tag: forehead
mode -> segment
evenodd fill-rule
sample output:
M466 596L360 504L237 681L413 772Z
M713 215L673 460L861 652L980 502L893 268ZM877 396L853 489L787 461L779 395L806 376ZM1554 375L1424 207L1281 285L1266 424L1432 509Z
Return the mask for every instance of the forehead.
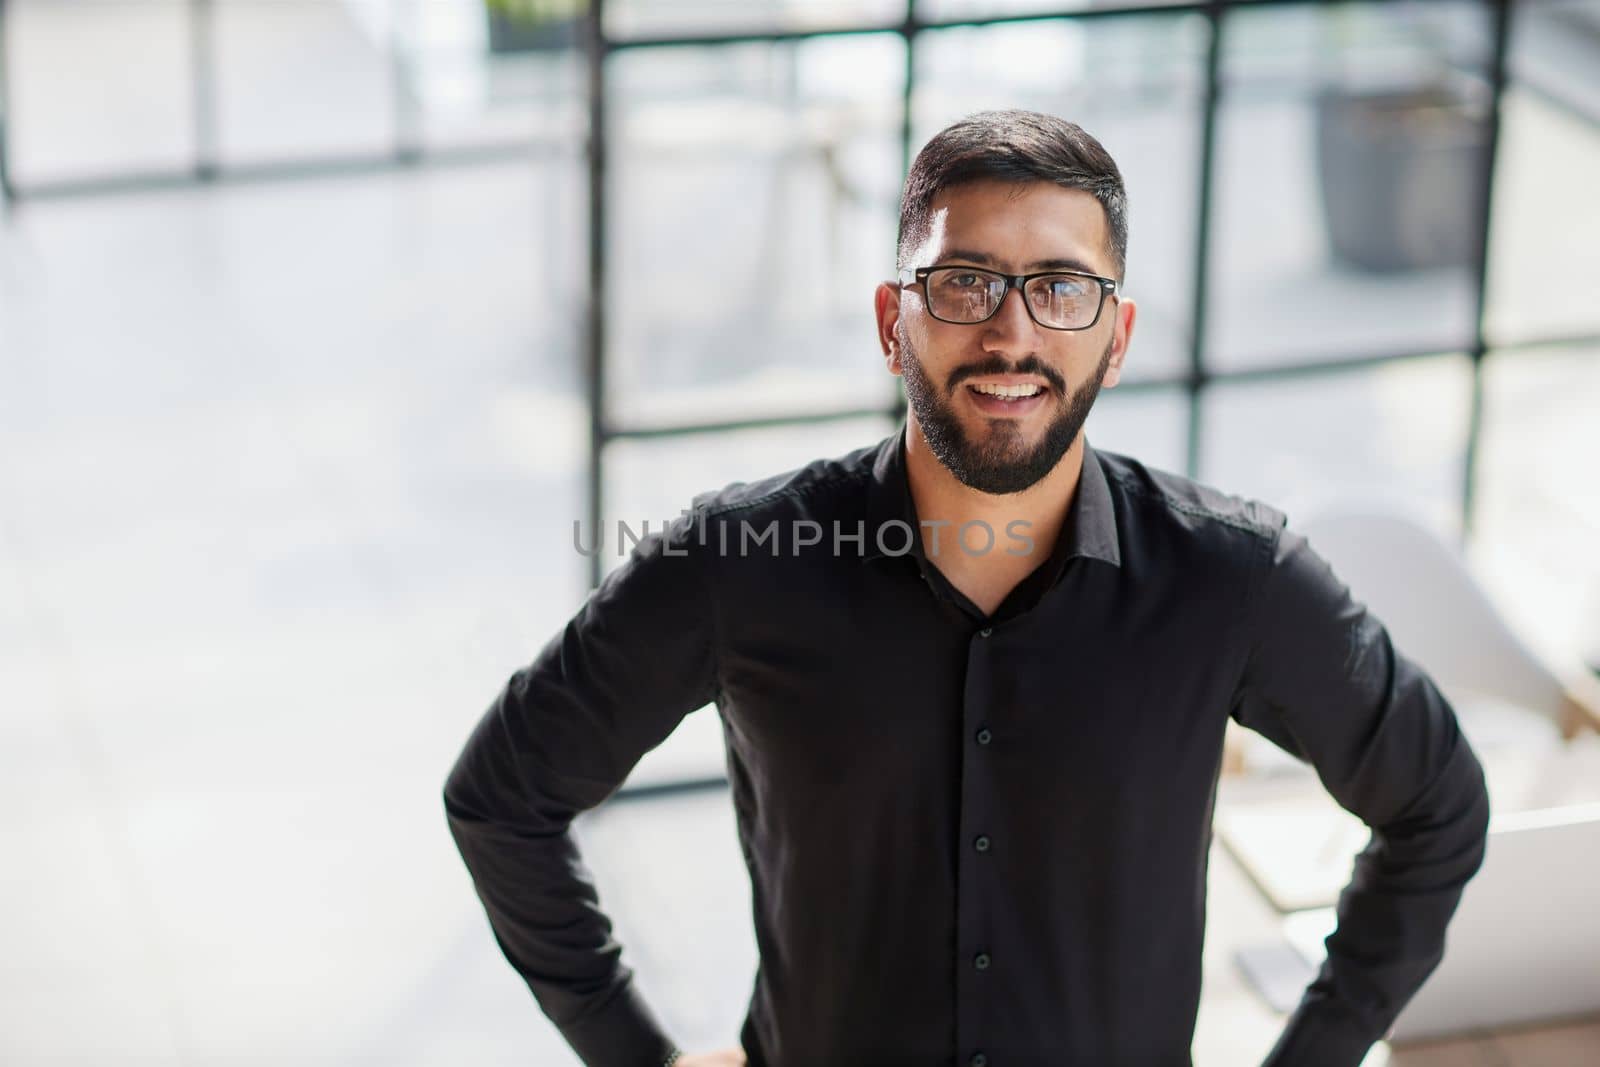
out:
M1093 268L1095 273L1111 274L1112 263L1107 248L1107 230L1104 209L1089 191L1069 189L1044 181L1017 183L986 179L957 185L936 194L931 206L929 235L914 258L917 266L929 265L955 251L981 252L999 268L1024 272L1037 263L1075 259Z

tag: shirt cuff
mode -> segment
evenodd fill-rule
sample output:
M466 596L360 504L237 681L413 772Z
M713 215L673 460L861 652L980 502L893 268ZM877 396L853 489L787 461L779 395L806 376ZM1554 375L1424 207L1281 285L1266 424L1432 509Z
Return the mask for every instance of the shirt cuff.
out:
M564 1038L587 1067L651 1067L664 1063L676 1048L630 980L600 1010L559 1027Z
M1327 997L1309 997L1302 1000L1290 1018L1278 1041L1264 1062L1263 1067L1358 1067L1382 1034L1375 1034L1347 1008Z

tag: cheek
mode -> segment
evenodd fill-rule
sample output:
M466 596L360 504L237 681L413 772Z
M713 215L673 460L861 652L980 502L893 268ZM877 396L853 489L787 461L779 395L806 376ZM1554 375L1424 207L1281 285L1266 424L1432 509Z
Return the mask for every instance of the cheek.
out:
M932 370L936 368L945 371L961 364L983 358L980 331L971 326L945 323L925 317L910 332L914 353L922 364Z

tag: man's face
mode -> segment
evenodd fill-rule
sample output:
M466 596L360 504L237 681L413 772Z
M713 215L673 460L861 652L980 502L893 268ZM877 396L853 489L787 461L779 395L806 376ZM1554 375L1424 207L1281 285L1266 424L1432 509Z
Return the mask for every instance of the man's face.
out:
M992 494L1014 493L1030 487L1054 469L1076 439L1101 386L1116 384L1133 320L1133 302L1107 297L1094 327L1067 332L1040 326L1029 316L1020 292L1008 292L999 310L983 323L959 324L937 320L927 311L920 286L901 290L884 285L878 295L880 337L892 371L903 374L912 414L932 453L966 486ZM1102 208L1091 194L1039 181L1022 185L985 180L946 189L935 198L930 236L912 256L911 267L969 265L1015 275L1062 268L1113 277ZM1033 394L1012 400L993 393L1029 391Z

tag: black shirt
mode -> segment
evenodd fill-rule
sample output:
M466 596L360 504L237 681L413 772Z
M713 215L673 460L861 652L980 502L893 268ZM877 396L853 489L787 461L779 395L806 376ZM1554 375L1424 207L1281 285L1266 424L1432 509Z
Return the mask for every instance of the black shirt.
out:
M1225 723L1230 716L1314 765L1330 794L1374 829L1340 905L1329 956L1268 1062L1355 1066L1441 957L1446 923L1483 854L1489 806L1480 768L1444 698L1277 510L1085 445L1078 491L1052 553L986 618L923 553L905 474L903 429L874 447L697 498L689 514L642 543L486 711L451 772L444 793L447 817L501 948L580 1057L592 1067L652 1067L673 1045L638 994L568 829L574 814L601 803L688 712L713 701L720 712L739 836L749 871L760 962L740 1039L752 1067L1188 1065L1200 993L1207 859ZM995 530L994 551L1023 550L1013 531Z

